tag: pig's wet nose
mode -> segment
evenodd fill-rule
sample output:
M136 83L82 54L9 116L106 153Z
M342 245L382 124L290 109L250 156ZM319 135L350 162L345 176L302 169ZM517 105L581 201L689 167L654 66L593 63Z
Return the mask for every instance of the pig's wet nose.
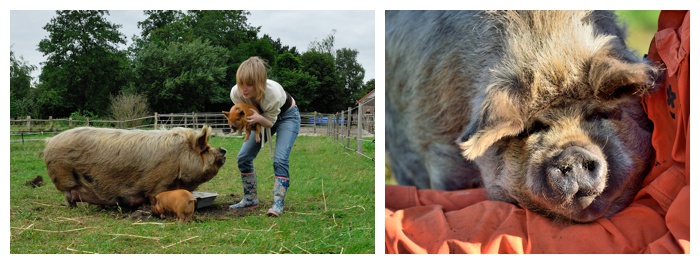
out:
M223 154L221 155L225 155L227 151L225 148L221 147L219 147L219 151Z
M584 207L589 205L603 190L605 186L605 178L607 171L607 164L601 154L592 152L580 146L571 146L566 149L552 161L551 165L547 168L550 186L566 197L572 197Z

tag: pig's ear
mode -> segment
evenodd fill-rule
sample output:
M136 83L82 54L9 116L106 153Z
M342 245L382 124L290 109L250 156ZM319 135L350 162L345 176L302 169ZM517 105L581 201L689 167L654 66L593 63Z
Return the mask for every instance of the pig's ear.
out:
M210 136L211 132L211 127L204 125L200 133L196 135L194 150L199 153L200 153L209 149L210 147L208 143L208 140Z
M659 69L651 65L644 63L629 63L618 60L607 58L599 58L600 56L593 59L589 73L589 82L593 88L596 97L604 99L614 99L629 95L643 95L652 92L655 87L655 83L659 75Z
M480 156L492 145L504 137L516 135L520 133L524 128L522 108L517 101L512 98L505 92L498 92L485 99L480 112L475 114L463 133L456 141L462 151L462 155L467 159L472 160Z
M231 112L226 111L222 111L223 115L225 116L228 121L229 119L229 113Z

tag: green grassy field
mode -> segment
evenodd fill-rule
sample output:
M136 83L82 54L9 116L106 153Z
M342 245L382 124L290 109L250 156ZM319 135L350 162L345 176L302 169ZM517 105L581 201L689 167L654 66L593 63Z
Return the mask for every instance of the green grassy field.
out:
M291 181L286 200L284 213L280 218L268 217L265 212L271 206L272 196L273 172L269 150L262 150L255 161L258 177L258 191L261 204L257 209L247 209L241 212L229 211L227 206L241 199L242 189L235 158L242 143L242 138L211 137L211 147L223 146L228 150L227 162L212 180L200 186L197 190L218 193L213 205L197 210L189 224L180 224L173 218L161 219L149 214L150 207L143 211L78 203L77 208L67 208L63 195L53 186L46 174L44 162L38 156L44 145L43 141L14 142L10 144L10 254L38 253L167 254L173 253L204 254L290 253L299 254L313 253L374 254L375 250L375 202L374 161L344 148L337 141L325 136L298 136L290 160ZM34 189L23 184L38 175L42 176L46 185ZM369 143L365 151L374 155L374 146Z

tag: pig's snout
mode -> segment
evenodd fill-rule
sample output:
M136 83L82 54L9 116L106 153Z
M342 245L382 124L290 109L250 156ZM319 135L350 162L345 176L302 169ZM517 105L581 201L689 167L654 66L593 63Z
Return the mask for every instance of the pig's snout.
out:
M225 148L221 147L218 148L222 156L226 154L227 150Z
M557 156L553 158L550 164L547 168L547 182L554 192L560 195L563 200L569 200L583 208L587 207L604 191L607 171L607 164L601 151L591 151L580 146L569 146Z

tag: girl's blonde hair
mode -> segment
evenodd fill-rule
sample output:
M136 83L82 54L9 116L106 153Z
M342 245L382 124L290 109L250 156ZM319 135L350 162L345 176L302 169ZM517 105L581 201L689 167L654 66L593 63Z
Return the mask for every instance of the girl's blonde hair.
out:
M245 85L250 85L254 86L256 93L255 97L255 101L259 102L263 97L266 86L267 76L267 69L265 63L260 57L254 56L242 62L238 68L236 74L236 82L238 87Z

